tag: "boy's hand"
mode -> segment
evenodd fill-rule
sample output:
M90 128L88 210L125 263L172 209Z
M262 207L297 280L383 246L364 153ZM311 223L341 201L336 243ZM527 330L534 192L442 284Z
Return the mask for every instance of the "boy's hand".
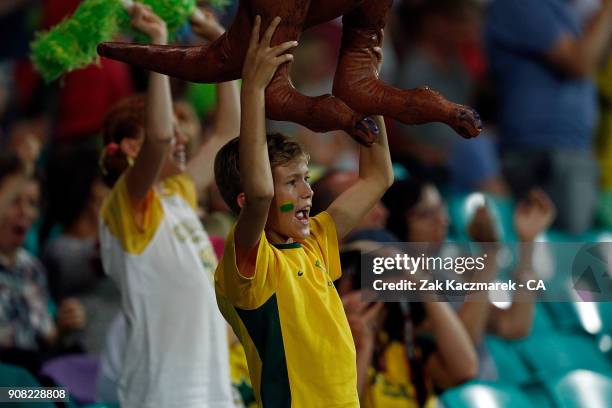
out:
M152 11L151 7L140 3L135 3L129 10L132 26L150 37L154 44L166 44L168 37L166 23Z
M288 41L274 47L270 47L270 43L273 35L281 20L280 17L276 17L272 22L266 31L261 41L258 41L259 37L261 21L261 17L257 15L253 28L248 50L246 56L242 76L244 84L244 89L248 88L256 90L261 90L265 89L271 80L277 68L282 64L293 60L293 55L284 53L297 45L298 41Z
M514 215L514 224L517 235L521 242L532 242L538 235L549 227L554 219L556 214L556 210L554 205L545 192L539 189L535 189L529 192L528 196L517 204Z
M222 35L225 31L224 27L220 24L212 11L205 9L196 9L196 11L191 18L191 26L194 33L208 41L213 41Z

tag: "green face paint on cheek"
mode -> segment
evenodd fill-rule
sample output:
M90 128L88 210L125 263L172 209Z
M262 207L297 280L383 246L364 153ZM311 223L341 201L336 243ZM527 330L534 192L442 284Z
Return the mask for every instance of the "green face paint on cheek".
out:
M294 210L294 204L291 202L286 202L280 205L280 211L283 212L290 212Z

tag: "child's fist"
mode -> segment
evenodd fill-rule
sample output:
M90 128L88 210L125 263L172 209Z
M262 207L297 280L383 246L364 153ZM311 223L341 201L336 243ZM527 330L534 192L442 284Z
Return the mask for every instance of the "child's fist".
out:
M167 30L166 23L158 16L154 13L150 6L144 5L140 3L135 3L130 7L129 11L132 26L150 37L153 43L158 44L163 44L167 43Z
M285 52L298 45L297 41L288 41L271 48L270 43L273 35L281 20L280 17L276 17L269 26L260 42L259 37L261 21L261 17L257 16L254 23L249 45L244 64L242 76L244 83L244 88L265 89L271 80L278 67L282 64L293 60L293 55Z

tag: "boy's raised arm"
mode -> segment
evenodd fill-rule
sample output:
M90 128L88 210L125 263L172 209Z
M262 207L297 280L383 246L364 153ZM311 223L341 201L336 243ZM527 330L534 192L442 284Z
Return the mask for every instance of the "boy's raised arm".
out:
M261 18L257 16L254 25L244 65L241 99L242 107L239 146L239 168L245 197L235 230L236 263L241 273L246 276L254 276L253 268L248 267L249 261L254 259L255 251L266 223L270 205L274 196L274 186L271 167L268 155L265 124L265 90L278 66L291 60L293 55L283 53L298 44L294 41L286 42L270 48L271 39L280 21L279 17L275 18L266 31L263 37L259 42Z
M143 144L134 165L127 173L126 180L129 195L133 202L138 202L144 199L156 180L174 136L172 102L168 77L151 71L149 78L149 83L146 97L145 118L145 136ZM149 7L136 3L130 10L133 26L151 37L153 44L167 44L167 32L165 22L155 15Z
M369 211L383 195L393 182L393 173L383 116L376 116L373 121L379 129L379 138L371 147L360 147L359 178L357 182L339 196L330 206L327 211L334 220L339 241L346 236L353 228Z
M346 236L353 228L382 197L385 192L392 184L394 179L384 120L383 116L377 116L372 120L368 120L370 129L363 130L376 132L377 126L379 134L378 140L370 147L360 147L359 170L359 178L357 182L339 196L330 206L327 210L335 222L339 241ZM377 69L379 73L382 63L382 48L374 47L371 52L376 56L378 63Z

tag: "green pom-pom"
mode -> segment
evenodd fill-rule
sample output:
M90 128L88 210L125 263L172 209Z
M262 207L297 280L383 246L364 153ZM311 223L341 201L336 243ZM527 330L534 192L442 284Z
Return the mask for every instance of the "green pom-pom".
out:
M110 40L119 29L120 20L125 11L120 0L85 0L77 9L72 17L64 20L49 31L41 34L37 34L37 39L31 44L33 63L46 81L52 81L66 72L86 66L96 59L97 55L96 50L97 45L101 42Z
M44 79L49 82L70 71L88 66L98 58L96 48L99 43L111 40L119 31L131 31L129 15L121 0L86 0L79 5L72 17L65 19L48 32L37 34L37 38L31 45L33 63ZM167 24L168 32L172 34L185 23L195 10L196 6L196 0L142 0L141 2L150 6ZM138 42L148 42L147 37L139 32L133 31Z

